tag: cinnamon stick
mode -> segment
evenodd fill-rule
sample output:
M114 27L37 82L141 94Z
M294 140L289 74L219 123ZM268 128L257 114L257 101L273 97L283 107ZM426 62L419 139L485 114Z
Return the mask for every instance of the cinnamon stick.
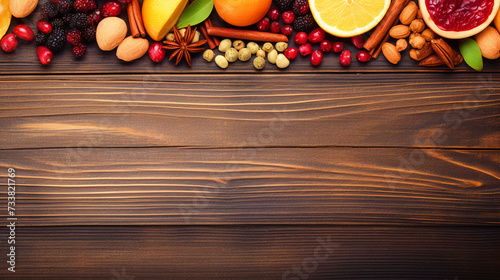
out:
M199 27L200 31L205 39L207 40L207 43L210 49L214 49L216 46L214 42L210 36L209 36L205 27L206 26L200 25Z
M244 40L258 41L273 42L288 42L288 37L282 34L273 33L250 30L236 29L231 28L215 27L208 27L207 30L208 35L217 36L227 38L234 38Z
M130 4L127 4L127 14L130 28L132 37L136 38L140 37L140 33L139 31L136 23L132 5L132 3L128 3Z
M210 18L207 18L204 23L206 28L210 27L214 27L213 26L212 22ZM216 46L219 46L220 45L220 41L217 37L213 37L212 39Z
M140 5L139 0L132 0L132 4L134 16L137 27L139 30L141 37L146 37L146 33L143 20L142 18L141 9Z
M400 13L406 5L409 0L393 0L390 5L389 9L384 17L376 27L371 35L365 43L363 47L367 50L371 51L379 46L382 41L386 36L389 30L399 18Z

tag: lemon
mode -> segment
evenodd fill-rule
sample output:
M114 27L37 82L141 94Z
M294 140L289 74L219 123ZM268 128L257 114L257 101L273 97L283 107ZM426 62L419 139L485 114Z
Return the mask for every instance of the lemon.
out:
M148 34L154 41L162 41L170 30L171 30L178 20L188 1L189 0L144 0L142 10L143 19L145 28Z
M0 40L4 36L8 29L11 21L11 14L9 8L9 0L0 0Z
M315 20L322 29L331 34L338 37L351 37L362 34L370 30L378 24L383 18L389 7L391 0L309 0L309 5L313 16Z

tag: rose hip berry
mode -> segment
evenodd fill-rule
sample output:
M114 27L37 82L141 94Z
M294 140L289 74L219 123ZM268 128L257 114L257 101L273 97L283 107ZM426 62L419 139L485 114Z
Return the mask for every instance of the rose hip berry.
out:
M299 45L305 44L307 42L308 38L307 34L304 32L297 32L294 38L294 42Z
M299 52L302 56L306 56L312 53L312 47L311 43L308 42L304 44L299 47Z
M289 24L293 23L293 22L295 19L295 14L291 11L285 11L284 13L283 11L282 17L283 21L285 24Z
M323 52L327 53L331 51L332 47L332 43L328 40L322 40L320 44L320 48Z
M131 0L117 0L122 6L126 6L127 4L131 2Z
M360 35L358 35L351 38L352 45L353 44L356 48L361 49L363 48L364 40L362 36Z
M270 27L270 31L273 33L280 33L281 29L280 23L277 21L275 21L271 23Z
M313 66L317 66L322 62L323 56L323 52L320 50L317 50L313 51L310 59L311 63Z
M280 13L278 9L274 8L270 10L268 14L269 19L274 21L278 21L280 16Z
M103 4L103 5L101 9L101 14L105 19L105 17L118 16L121 12L122 7L121 4L115 1L110 1Z
M24 24L19 24L13 29L13 33L18 37L21 39L28 41L33 41L35 37L35 35L32 29L28 26Z
M297 48L293 47L288 47L284 52L285 57L290 60L292 60L296 58L298 54L298 52Z
M47 65L51 63L53 56L52 52L47 48L43 46L38 46L37 49L37 54L40 61L43 65Z
M153 62L160 63L164 60L166 52L167 51L163 48L163 44L159 42L155 42L150 45L148 52L149 56Z
M14 50L17 46L18 42L15 35L11 33L6 35L5 35L0 42L0 46L3 51L8 53L14 51Z
M37 29L41 32L45 34L48 34L52 32L52 28L51 24L43 19L40 19L37 23Z
M334 42L332 46L332 49L334 53L340 53L342 50L343 52L344 46L342 42Z
M325 31L320 28L317 28L310 32L308 38L309 42L313 43L317 43L320 42L325 39Z
M269 18L265 17L267 18L263 18L257 25L258 30L264 32L268 31L270 27L270 22Z
M340 55L340 63L344 66L348 66L350 65L352 60L351 58L351 54L349 50L344 50Z
M281 33L287 36L291 35L293 32L293 27L290 25L284 25L281 29Z
M362 50L360 51L356 54L356 57L357 61L362 62L368 62L371 58L371 57L367 51Z

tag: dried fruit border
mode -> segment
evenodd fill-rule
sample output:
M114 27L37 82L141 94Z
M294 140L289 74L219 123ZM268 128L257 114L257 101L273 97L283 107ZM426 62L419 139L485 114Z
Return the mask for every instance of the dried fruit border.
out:
M487 59L497 59L500 55L500 41L499 26L489 26L474 37L463 39L458 42L459 51L449 45L457 45L455 41L440 38L430 29L426 27L421 11L416 2L405 0L393 0L389 9L378 25L370 33L351 37L349 43L325 33L315 22L311 14L307 0L273 0L273 4L266 15L255 24L245 28L226 28L213 26L209 16L213 6L213 0L195 0L191 4L201 1L206 14L200 21L200 16L190 19L194 25L181 28L174 27L166 36L164 41L149 43L141 12L141 3L137 0L125 0L107 1L100 8L96 0L49 0L41 3L40 18L36 24L36 34L26 24L19 24L0 40L0 47L5 52L13 52L18 44L18 39L35 42L40 63L47 66L65 46L69 44L76 59L86 55L88 45L96 41L101 50L108 51L117 48L117 57L127 62L140 58L147 53L153 62L162 63L169 51L169 59L179 64L182 59L191 67L191 56L203 51L203 59L208 62L214 61L217 66L224 69L237 60L244 61L252 60L255 69L263 69L268 62L281 69L285 68L300 55L309 59L313 67L321 64L325 55L331 52L338 54L339 63L346 68L353 61L351 49L355 49L355 59L362 63L366 63L382 54L391 64L398 64L401 59L401 53L410 47L409 56L423 66L427 67L445 65L452 69L464 61L475 70L481 71L483 67L483 57ZM35 9L37 0L26 0L26 7L16 8L21 10L22 18L28 15ZM128 20L128 24L118 16L126 10ZM297 47L289 46L288 41L292 40ZM116 19L105 24L104 18ZM212 6L207 13L207 4ZM131 35L126 38L129 29Z

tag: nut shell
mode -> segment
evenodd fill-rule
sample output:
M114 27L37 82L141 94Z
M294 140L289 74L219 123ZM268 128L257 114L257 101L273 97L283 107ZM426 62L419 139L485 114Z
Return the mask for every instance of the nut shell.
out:
M409 25L416 17L418 12L418 8L415 2L412 1L408 3L408 4L402 11L399 17L401 24L405 25Z
M116 54L118 58L122 60L127 62L135 60L141 57L147 53L149 47L149 43L147 39L141 38L134 38L131 36L125 38L118 47Z
M38 4L38 0L9 0L9 6L10 12L14 17L19 18L23 18L29 15L34 11Z
M474 37L479 46L482 56L488 59L496 59L500 57L500 35L498 31L493 27L489 26Z
M387 42L382 45L382 52L388 61L393 64L397 64L401 59L401 55L398 51L395 45Z
M96 40L98 45L101 50L106 51L110 51L119 46L121 42L125 39L127 32L127 25L123 19L116 17L107 17L100 22L97 27L96 34Z

